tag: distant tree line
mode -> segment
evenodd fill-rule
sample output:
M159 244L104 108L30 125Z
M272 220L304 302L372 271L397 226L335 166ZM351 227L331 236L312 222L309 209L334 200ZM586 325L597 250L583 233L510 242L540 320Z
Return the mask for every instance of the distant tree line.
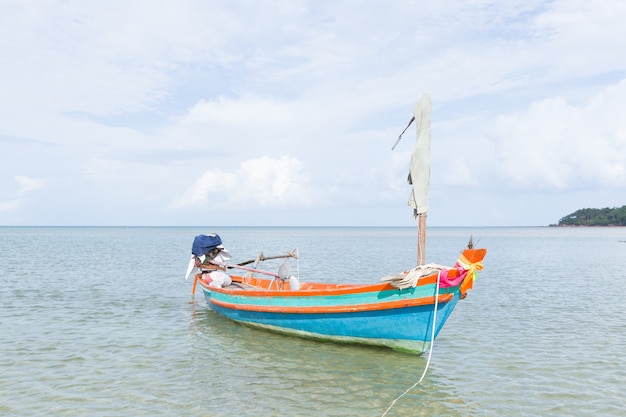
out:
M566 216L559 220L558 226L626 226L626 205L619 208L606 208L598 209L584 208Z

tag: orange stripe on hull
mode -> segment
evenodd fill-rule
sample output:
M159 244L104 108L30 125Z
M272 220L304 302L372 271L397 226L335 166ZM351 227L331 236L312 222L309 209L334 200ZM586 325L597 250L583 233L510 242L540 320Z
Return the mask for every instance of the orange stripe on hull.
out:
M211 299L211 303L226 308L235 310L279 313L300 313L304 314L327 313L348 313L370 311L382 310L430 305L434 304L435 296L416 299L400 300L388 302L354 305L320 306L265 306L241 304L230 303ZM451 301L455 295L452 294L444 294L439 296L438 303L441 304Z

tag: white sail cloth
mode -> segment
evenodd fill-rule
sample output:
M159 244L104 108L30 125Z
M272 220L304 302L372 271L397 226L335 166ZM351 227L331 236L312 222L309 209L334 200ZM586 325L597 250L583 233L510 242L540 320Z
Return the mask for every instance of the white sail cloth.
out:
M430 120L432 104L429 94L425 93L417 104L414 110L414 115L417 127L417 139L415 147L412 153L409 172L408 181L412 186L411 194L408 203L414 210L414 217L428 211L428 201L430 174L430 153L431 133Z

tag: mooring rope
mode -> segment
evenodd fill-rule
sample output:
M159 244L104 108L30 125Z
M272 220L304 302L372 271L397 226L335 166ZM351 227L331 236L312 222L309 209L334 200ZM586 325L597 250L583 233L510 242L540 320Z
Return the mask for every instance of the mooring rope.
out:
M398 400L404 396L422 382L426 375L431 359L434 343L436 328L436 319L438 303L439 288L441 271L440 269L437 276L435 296L435 301L433 315L433 320L430 345L429 352L426 365L420 378L417 382L407 389L399 396L393 401L387 409L381 416L382 417L386 416L387 414L395 404Z

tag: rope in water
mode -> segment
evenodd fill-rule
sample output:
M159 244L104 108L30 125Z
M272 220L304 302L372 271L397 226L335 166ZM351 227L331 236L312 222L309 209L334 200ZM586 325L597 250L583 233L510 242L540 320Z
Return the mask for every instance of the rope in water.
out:
M438 303L439 288L441 271L440 269L437 278L435 296L435 301L433 315L433 320L431 338L429 352L426 365L420 378L417 382L407 389L399 396L395 399L393 401L387 409L381 416L382 417L386 416L398 400L404 396L422 382L426 375L431 359L434 343L436 328L436 318Z

